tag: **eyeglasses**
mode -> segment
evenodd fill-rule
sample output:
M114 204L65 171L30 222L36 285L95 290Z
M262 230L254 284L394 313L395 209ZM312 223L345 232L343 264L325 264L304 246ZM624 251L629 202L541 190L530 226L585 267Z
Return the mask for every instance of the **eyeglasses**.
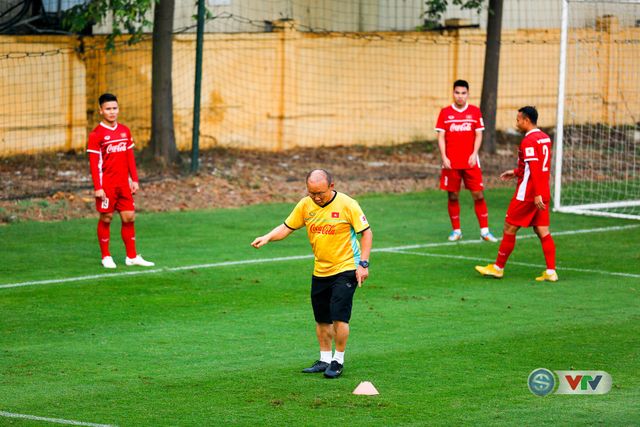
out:
M321 197L326 194L331 190L329 189L328 189L321 192L308 192L308 194L311 198L320 197Z

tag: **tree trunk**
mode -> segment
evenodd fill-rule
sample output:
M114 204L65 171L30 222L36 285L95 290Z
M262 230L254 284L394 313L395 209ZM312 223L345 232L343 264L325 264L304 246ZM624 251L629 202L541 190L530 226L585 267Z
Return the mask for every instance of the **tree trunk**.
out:
M172 37L175 0L163 0L156 3L154 13L152 60L152 117L151 142L154 158L161 163L167 165L176 162L178 158L178 153L175 140L172 93Z
M496 152L496 121L498 88L499 66L501 39L501 30L502 20L503 0L489 0L489 4L487 30L483 82L480 108L484 119L485 127L483 142L483 150L493 154Z

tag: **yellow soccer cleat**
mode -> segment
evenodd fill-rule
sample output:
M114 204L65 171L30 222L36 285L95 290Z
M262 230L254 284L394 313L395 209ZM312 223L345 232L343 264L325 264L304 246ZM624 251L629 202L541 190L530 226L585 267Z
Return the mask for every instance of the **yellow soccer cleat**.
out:
M475 270L479 272L481 275L486 276L490 276L496 278L502 278L504 274L504 270L502 269L497 269L494 264L489 264L486 266L475 266Z
M558 276L556 272L549 274L545 271L543 271L541 276L535 278L536 281L544 281L557 282L558 280Z

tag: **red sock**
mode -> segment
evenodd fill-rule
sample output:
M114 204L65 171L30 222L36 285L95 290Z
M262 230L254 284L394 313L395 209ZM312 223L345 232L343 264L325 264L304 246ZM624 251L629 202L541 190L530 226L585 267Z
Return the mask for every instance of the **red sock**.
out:
M136 250L135 241L135 233L134 222L122 222L121 234L123 242L124 242L126 251L126 256L129 258L135 258L137 254Z
M448 199L448 210L453 230L460 229L460 206L458 200L453 201Z
M110 256L109 246L110 236L110 223L99 220L97 228L97 234L102 258L107 257L105 256Z
M488 228L488 211L486 203L484 198L482 199L474 201L474 205L476 216L477 216L480 228Z
M554 270L556 266L555 263L555 252L556 254L555 244L551 234L547 234L547 235L540 239L541 240L542 248L544 255L547 267L547 269Z
M516 240L516 234L510 234L505 232L503 235L502 240L499 247L498 255L496 260L495 265L501 268L505 267L507 261L515 246Z

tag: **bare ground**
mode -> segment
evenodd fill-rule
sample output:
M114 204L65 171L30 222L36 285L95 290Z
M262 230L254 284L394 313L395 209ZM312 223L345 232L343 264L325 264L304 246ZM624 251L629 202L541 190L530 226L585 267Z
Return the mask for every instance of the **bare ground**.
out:
M280 153L218 149L202 152L199 173L188 174L188 155L183 157L183 166L164 170L143 162L139 166L141 190L136 197L137 212L149 212L231 207L270 202L295 202L305 194L304 178L309 169L324 168L333 172L338 190L354 196L370 193L401 193L437 188L440 168L436 145L430 141L393 146L375 147L331 147L295 149ZM0 162L0 224L26 220L49 221L96 216L87 160L83 153L6 159ZM497 177L501 171L515 166L515 157L512 149L506 148L491 156L481 155L486 187L502 186Z

